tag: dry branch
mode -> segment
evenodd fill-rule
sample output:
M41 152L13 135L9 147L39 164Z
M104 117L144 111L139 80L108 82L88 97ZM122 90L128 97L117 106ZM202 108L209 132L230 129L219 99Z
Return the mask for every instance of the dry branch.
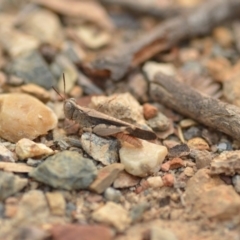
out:
M111 51L101 55L91 62L83 66L84 71L93 77L109 77L114 80L119 80L126 74L128 70L142 63L160 52L170 48L185 39L189 39L199 35L204 35L208 33L216 26L227 20L235 18L240 14L240 0L210 0L212 1L207 1L196 9L192 11L187 15L181 15L165 21L157 26L150 32L146 33L140 38L126 44L117 47Z
M216 99L202 94L190 87L185 84L175 80L174 77L167 76L161 73L157 73L154 78L154 81L150 85L150 95L152 99L165 105L168 107L205 125L225 133L238 140L240 140L240 108L230 104L228 104Z

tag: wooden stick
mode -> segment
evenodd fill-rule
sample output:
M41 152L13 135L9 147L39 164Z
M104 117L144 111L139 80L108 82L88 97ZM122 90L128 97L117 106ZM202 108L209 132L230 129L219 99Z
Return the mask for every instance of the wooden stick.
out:
M150 95L154 100L163 104L170 108L203 124L210 127L227 134L236 139L240 141L240 108L230 104L225 103L219 100L202 94L190 87L185 84L175 80L174 77L167 76L161 73L157 73L154 78L150 85Z

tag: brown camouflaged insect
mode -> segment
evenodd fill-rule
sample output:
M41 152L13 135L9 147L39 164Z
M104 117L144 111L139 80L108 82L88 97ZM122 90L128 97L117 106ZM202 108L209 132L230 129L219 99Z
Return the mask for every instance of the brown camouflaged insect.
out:
M155 140L157 137L155 133L151 131L142 129L134 125L120 120L108 115L102 113L96 110L84 107L78 106L74 98L66 99L62 96L60 94L55 88L53 88L61 97L64 101L64 108L63 106L65 117L76 122L81 126L83 131L92 132L99 136L103 137L114 136L120 140L125 141L132 145L136 147L142 147L142 143L141 143L140 139L149 140ZM64 91L65 93L65 77L63 73Z

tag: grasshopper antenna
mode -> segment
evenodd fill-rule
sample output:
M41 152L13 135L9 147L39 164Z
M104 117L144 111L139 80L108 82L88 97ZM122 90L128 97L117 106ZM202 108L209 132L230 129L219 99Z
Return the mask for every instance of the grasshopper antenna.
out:
M63 72L63 76L64 90L64 96L66 93L65 90L66 92L66 87L65 74Z
M62 100L65 100L65 97L63 97L57 89L53 86L52 85L53 90L60 96ZM66 87L65 82L65 76L63 72L63 76L64 90L64 95L65 95L65 91Z

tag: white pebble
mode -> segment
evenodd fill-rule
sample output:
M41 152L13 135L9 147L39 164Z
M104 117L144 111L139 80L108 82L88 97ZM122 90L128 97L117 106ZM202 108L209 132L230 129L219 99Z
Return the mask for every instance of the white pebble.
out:
M147 180L148 183L150 187L155 188L159 188L163 186L164 184L163 185L163 181L161 177L162 176L156 176L154 177L149 177Z
M124 166L126 171L131 174L135 176L144 177L150 175L159 171L162 163L164 159L168 152L166 147L164 146L154 144L144 140L141 140L143 147L141 148L136 148L131 146L127 144L123 144L122 148L120 149L119 154L121 162Z
M21 160L29 158L39 157L46 156L53 154L53 150L45 145L41 143L36 143L28 139L24 138L20 140L19 140L16 145L16 149L15 150L17 155Z

